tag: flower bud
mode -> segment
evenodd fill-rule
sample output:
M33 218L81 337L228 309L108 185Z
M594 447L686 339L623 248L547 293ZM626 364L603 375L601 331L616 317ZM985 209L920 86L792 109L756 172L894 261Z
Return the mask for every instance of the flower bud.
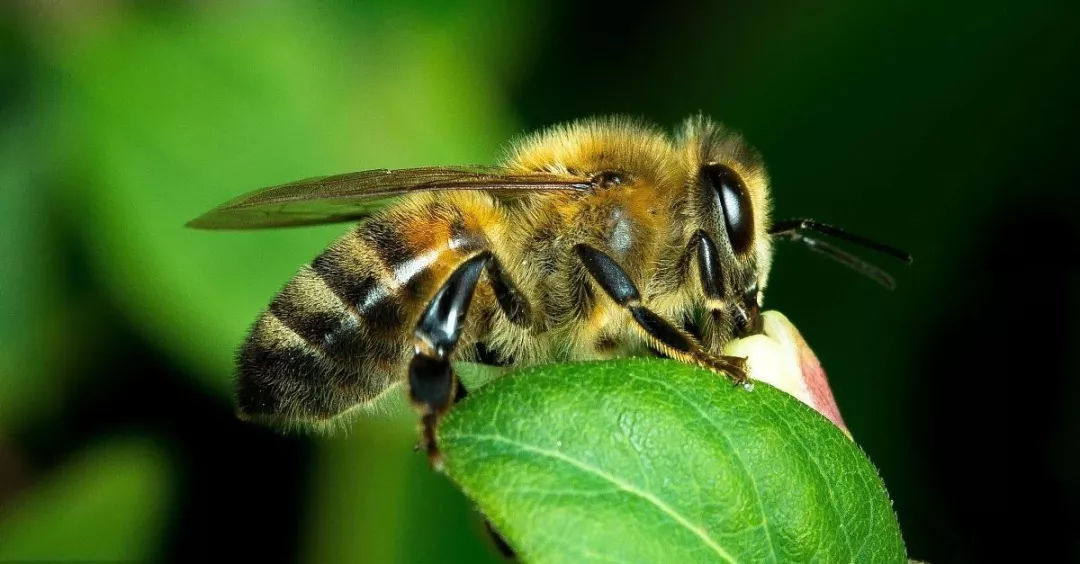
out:
M748 359L749 376L754 380L765 382L793 396L820 413L835 424L850 438L850 434L840 414L823 370L816 356L802 337L797 328L782 314L776 311L762 312L763 324L763 333L731 341L724 348L724 355L744 357Z

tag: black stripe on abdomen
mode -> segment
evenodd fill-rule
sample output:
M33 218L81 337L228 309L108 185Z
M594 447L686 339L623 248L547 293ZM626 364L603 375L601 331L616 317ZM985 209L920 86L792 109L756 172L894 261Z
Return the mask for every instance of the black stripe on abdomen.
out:
M401 333L401 327L406 321L406 314L399 292L394 289L386 273L376 264L372 264L374 257L354 254L335 246L320 255L311 265L312 270L341 302L362 320L370 335L387 337Z
M403 374L407 335L400 323L379 327L373 326L380 310L400 314L389 292L364 314L343 297L354 296L362 307L368 295L359 290L381 292L379 284L364 281L370 277L348 277L344 268L318 270L313 267L303 267L275 298L257 323L240 353L237 397L242 413L247 415L305 419L330 417L378 395ZM315 262L327 265L324 255Z
M331 383L334 379L316 352L302 347L274 344L257 327L240 350L238 361L238 376L236 388L236 397L240 414L245 417L266 417L290 419L321 419L330 417L350 407L356 401L342 394L334 394Z

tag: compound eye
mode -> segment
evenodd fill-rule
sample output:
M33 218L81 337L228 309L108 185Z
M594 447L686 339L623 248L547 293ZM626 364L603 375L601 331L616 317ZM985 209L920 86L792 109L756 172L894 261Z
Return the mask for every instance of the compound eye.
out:
M702 184L710 189L723 216L728 237L735 254L744 254L751 248L754 231L752 209L748 190L739 175L729 168L720 164L703 165L700 173Z

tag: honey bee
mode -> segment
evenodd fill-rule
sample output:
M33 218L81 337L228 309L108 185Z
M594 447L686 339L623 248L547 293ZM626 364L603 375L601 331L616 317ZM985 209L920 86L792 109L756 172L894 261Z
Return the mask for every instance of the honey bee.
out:
M258 319L238 355L236 397L241 418L324 421L370 401L402 381L421 416L422 443L434 463L439 457L434 432L440 416L465 394L450 361L474 359L480 349L496 361L517 366L564 360L601 359L652 351L721 373L737 383L746 381L745 359L719 353L726 341L760 330L760 311L772 261L774 240L785 238L798 240L890 286L892 280L883 271L805 233L815 230L905 258L904 252L810 220L770 221L769 181L761 157L736 134L702 116L689 118L673 137L643 122L625 118L592 119L553 127L514 142L500 164L493 167L459 166L367 171L305 180L259 190L228 202L189 223L193 228L242 229L358 221L358 225L301 268Z

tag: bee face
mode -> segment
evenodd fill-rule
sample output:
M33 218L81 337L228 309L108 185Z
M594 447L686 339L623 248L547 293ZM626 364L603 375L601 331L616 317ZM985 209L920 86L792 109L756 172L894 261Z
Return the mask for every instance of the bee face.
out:
M759 314L762 294L767 282L772 256L771 238L768 234L770 219L770 204L768 196L768 178L760 155L745 143L740 136L703 117L688 119L678 141L688 179L689 213L696 225L712 238L716 245L719 260L721 304L712 304L713 308L721 307L730 311L734 334L744 334L760 327Z

